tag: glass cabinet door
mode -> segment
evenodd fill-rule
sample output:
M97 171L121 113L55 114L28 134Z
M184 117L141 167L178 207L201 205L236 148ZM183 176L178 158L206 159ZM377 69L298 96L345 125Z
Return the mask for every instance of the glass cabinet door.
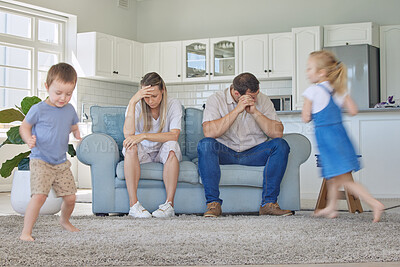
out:
M204 78L208 76L207 69L207 55L208 57L207 48L207 44L200 42L196 42L185 45L185 54L186 61L185 59L186 65L185 63L186 73L185 78L191 79L192 78Z
M213 74L214 77L227 76L234 76L236 69L236 61L235 59L237 55L235 54L236 48L235 50L236 43L232 41L223 40L213 44L213 59L212 59L214 63Z

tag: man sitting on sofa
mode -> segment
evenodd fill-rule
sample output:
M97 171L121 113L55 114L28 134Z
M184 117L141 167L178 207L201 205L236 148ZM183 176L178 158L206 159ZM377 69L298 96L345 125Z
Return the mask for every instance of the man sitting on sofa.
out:
M230 87L209 97L206 104L203 116L203 129L205 138L198 143L199 171L204 188L207 205L207 210L204 214L205 217L219 217L222 213L221 205L223 200L219 198L219 184L221 176L220 164L235 164L251 166L265 166L263 174L263 190L259 214L283 216L292 215L290 210L281 210L276 201L280 191L280 184L286 169L290 149L287 143L282 137L284 128L277 115L271 100L259 91L259 82L255 76L250 73L243 73L234 78L233 83Z

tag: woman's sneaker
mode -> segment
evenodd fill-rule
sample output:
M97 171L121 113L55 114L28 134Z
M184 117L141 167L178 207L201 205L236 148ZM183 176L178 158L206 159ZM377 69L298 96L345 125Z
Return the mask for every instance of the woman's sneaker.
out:
M151 214L141 205L139 201L137 201L131 208L130 206L129 215L135 218L150 218L151 216Z
M152 215L153 217L162 218L174 217L175 215L174 209L172 205L172 202L168 202L168 201L163 204L159 205L159 208L152 213Z

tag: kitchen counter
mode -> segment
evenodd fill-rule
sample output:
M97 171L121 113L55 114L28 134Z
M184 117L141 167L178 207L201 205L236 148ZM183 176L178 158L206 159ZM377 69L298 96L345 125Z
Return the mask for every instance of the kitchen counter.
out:
M360 110L356 116L349 116L344 113L343 119L343 123L355 147L357 153L362 155L361 162L363 167L360 171L353 174L354 179L362 183L370 192L374 196L380 198L396 198L400 197L400 180L399 178L400 168L398 152L400 151L400 138L397 137L400 130L400 108L373 108ZM307 161L301 166L300 173L301 198L305 199L317 199L321 183L320 174L320 170L316 166L315 154L319 154L314 135L314 123L303 123L300 110L288 111L278 112L278 115L284 126L284 133L300 133L306 136L310 140L312 147L311 155Z
M362 109L357 112L361 113L365 113L380 112L400 112L400 107L392 107L390 108L376 108ZM294 110L290 111L277 111L277 114L280 115L289 115L300 114L301 112L301 110Z

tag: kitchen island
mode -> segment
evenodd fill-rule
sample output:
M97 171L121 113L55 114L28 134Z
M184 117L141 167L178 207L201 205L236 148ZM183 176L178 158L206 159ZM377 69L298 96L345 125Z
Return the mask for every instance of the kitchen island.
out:
M361 155L362 170L354 174L354 179L364 185L374 197L381 198L400 198L400 192L400 108L382 108L380 109L370 109L360 110L356 116L344 116L344 124L347 131L356 148L356 152ZM301 119L301 111L283 111L277 113L285 127L284 133L300 133L308 137L312 145L311 157L301 166L300 177L302 199L317 199L320 188L321 182L319 170L316 166L316 161L315 156L318 152L314 135L313 123L303 123Z

